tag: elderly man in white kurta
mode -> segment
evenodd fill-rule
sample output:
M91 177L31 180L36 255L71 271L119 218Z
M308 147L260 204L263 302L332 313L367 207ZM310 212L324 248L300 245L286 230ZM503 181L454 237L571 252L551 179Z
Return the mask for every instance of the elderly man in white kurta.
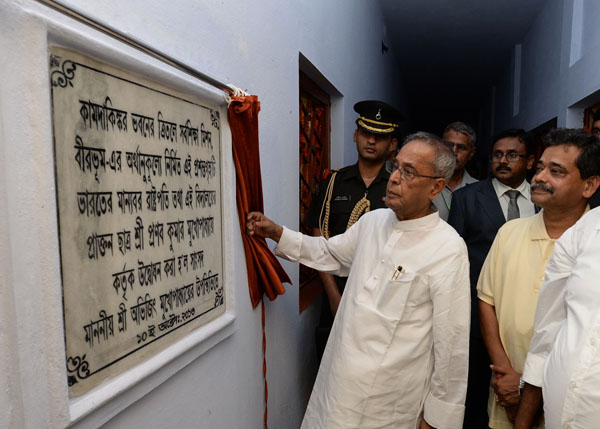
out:
M386 194L386 205L391 209L380 209L366 214L345 233L327 240L321 237L309 237L277 225L258 213L248 214L248 233L278 240L277 254L293 261L298 261L319 270L349 277L315 383L302 426L307 429L368 428L462 428L467 379L470 300L467 253L465 244L452 227L442 221L431 202L440 192L454 168L454 156L448 146L429 133L417 133L408 137L395 160L387 164L391 173Z

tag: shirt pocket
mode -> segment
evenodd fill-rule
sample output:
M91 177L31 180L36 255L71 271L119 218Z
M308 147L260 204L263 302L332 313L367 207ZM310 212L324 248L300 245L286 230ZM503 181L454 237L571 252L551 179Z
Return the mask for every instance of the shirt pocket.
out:
M342 200L332 199L330 209L332 214L338 215L345 214L350 214L354 207L354 205L351 199L351 196L341 196L337 198L346 198Z
M406 307L408 295L416 276L415 272L402 272L395 280L393 277L385 283L381 284L374 292L373 299L373 304L378 312L391 319L396 320L400 320Z

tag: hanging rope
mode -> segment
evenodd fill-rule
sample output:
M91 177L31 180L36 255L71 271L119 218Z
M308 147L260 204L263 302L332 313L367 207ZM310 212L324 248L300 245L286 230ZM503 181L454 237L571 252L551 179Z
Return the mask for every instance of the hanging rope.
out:
M263 360L263 368L264 390L265 409L264 412L264 429L268 429L268 389L266 373L267 373L266 356L266 343L265 320L265 311L264 298L261 302L261 307L262 333L262 338Z

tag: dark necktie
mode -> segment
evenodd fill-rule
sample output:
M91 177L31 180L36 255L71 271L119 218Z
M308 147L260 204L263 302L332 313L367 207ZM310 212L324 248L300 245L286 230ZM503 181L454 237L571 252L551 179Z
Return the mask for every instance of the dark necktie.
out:
M505 193L509 196L510 201L509 202L507 214L507 221L509 221L520 217L520 213L519 208L517 204L517 199L520 193L519 191L515 190L510 190Z

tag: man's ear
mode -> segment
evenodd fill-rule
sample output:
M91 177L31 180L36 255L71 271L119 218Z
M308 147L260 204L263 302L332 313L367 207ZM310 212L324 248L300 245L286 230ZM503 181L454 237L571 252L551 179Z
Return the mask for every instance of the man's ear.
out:
M446 184L446 180L443 178L439 178L435 179L431 179L433 180L433 185L430 192L430 200L433 201L442 191L445 188Z
M584 189L583 194L584 198L588 199L592 197L600 185L600 177L598 176L593 176L584 180Z
M353 136L353 140L356 144L357 140L357 136L359 132L359 129L357 128L354 133Z
M533 166L535 159L534 155L529 155L527 158L527 170L531 170Z

